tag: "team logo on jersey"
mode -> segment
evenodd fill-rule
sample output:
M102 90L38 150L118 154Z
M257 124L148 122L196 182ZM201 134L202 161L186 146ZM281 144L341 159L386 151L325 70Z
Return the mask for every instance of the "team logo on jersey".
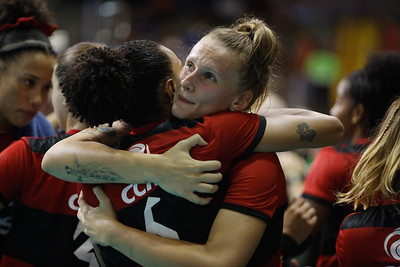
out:
M139 153L145 153L150 154L149 146L144 144L139 143L134 145L129 148L129 151Z
M384 247L386 254L390 257L400 261L400 228L396 228L392 233L387 236L384 242Z
M76 211L80 208L79 207L77 204L78 194L76 193L74 194L69 198L68 203L69 207L73 210L77 210Z

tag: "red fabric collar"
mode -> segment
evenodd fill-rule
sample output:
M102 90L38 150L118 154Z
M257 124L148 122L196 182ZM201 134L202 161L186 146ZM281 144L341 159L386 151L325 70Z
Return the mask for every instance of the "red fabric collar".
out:
M65 133L71 135L72 135L77 133L81 131L81 130L76 129L72 129L67 132Z

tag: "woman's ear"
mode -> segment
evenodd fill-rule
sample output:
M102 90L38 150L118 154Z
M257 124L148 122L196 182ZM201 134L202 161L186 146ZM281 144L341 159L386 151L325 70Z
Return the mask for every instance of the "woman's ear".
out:
M62 104L63 106L68 107L69 106L67 102L66 103L66 98L67 97L63 96Z
M165 88L166 92L170 98L171 102L172 101L176 90L176 82L172 79L168 79L166 82L166 84Z
M357 103L353 108L351 118L351 122L352 124L356 124L360 122L365 116L365 112L364 105L360 103Z
M241 92L238 97L235 98L230 107L231 112L232 111L236 110L237 111L243 111L249 108L249 104L252 102L253 96L253 92L249 90L248 90Z

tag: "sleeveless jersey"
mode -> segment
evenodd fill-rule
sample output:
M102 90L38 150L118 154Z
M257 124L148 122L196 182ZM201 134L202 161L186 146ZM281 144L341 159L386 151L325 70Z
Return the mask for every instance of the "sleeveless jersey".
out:
M36 138L30 138L24 137L12 144L0 154L0 200L5 205L13 201L13 220L10 231L5 243L5 249L0 266L98 266L94 254L91 242L83 232L83 228L76 216L78 208L77 201L77 188L76 184L63 181L44 172L40 166L45 152L55 143L69 135L62 135L62 137ZM70 131L69 134L75 133L77 131Z

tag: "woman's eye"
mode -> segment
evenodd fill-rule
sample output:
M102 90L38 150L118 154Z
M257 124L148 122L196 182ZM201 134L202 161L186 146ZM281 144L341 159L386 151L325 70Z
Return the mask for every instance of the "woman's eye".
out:
M31 79L25 79L24 78L23 83L28 86L33 86L35 83L35 81Z
M212 80L212 81L216 81L216 80L215 76L211 73L206 73L205 76L206 78Z
M193 63L189 62L187 62L186 65L186 67L190 68L188 69L193 69L194 67Z

